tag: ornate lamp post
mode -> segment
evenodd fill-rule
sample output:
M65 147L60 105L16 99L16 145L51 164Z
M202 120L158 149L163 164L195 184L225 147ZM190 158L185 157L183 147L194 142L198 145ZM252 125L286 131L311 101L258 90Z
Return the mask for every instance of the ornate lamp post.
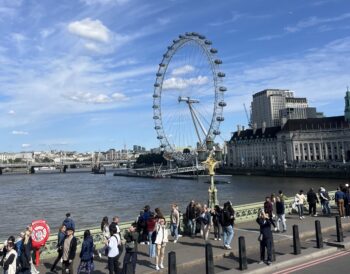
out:
M211 151L206 161L202 162L207 168L209 172L211 185L210 186L209 190L208 188L209 200L209 208L214 208L214 206L219 204L217 197L217 189L214 182L215 168L216 164L220 163L219 162L218 160L217 162L213 156L213 151Z

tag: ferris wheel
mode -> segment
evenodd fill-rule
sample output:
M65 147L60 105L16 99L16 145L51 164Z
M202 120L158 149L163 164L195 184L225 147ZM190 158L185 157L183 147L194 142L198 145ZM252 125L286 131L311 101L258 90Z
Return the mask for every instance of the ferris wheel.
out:
M154 86L153 103L153 117L157 134L157 138L160 142L161 149L169 156L177 160L182 160L186 157L193 155L200 150L202 151L207 150L207 140L214 141L215 137L220 134L220 123L224 121L223 113L223 109L226 105L224 98L224 94L227 89L223 84L223 80L226 74L219 69L223 61L217 57L218 50L212 47L212 42L204 36L194 32L188 32L184 35L179 35L167 49L159 66Z

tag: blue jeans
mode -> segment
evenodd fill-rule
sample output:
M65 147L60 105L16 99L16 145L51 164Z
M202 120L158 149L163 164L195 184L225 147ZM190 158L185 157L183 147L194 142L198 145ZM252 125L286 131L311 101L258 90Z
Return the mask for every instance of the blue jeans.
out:
M196 221L191 219L189 219L188 222L188 226L190 230L190 236L195 236L196 226Z
M232 226L231 225L229 226L223 226L223 237L224 245L226 245L230 246L232 240L234 236L234 231Z
M149 248L149 256L152 258L156 257L156 244L152 244L152 233L154 232L148 232Z
M174 238L174 240L178 240L178 228L177 224L172 223L171 225L170 223L170 228L171 234Z
M323 208L322 210L324 215L325 214L330 215L331 212L329 204L329 201L323 201L321 204Z

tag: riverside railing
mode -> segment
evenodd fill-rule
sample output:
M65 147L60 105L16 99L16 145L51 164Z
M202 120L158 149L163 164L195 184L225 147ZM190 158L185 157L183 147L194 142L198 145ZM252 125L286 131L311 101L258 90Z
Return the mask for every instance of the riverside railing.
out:
M234 206L235 213L236 215L235 219L235 223L241 223L251 221L256 219L259 211L263 206L264 201L254 203ZM89 229L93 238L96 248L101 248L104 244L104 238L102 233L100 227L95 227L91 228L87 228L75 231L75 237L77 238L78 248L79 250L83 241L83 236L85 230ZM41 258L51 258L57 256L57 236L54 230L50 232L55 235L52 235L49 238L45 246L41 250ZM285 205L286 213L291 212L294 201L294 197L289 197L284 200ZM130 221L128 222L123 222L119 224L121 231L121 235L123 235L125 230L129 228L134 221ZM331 205L334 205L335 195L335 191L329 192ZM181 217L182 231L184 231L184 226L182 216ZM169 224L170 216L165 216Z

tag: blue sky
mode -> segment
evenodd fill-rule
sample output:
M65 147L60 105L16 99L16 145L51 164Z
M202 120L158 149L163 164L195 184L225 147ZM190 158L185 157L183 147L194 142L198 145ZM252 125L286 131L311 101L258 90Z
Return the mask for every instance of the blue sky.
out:
M238 124L247 124L243 103L249 106L253 93L268 88L286 88L294 91L296 96L308 98L310 106L314 106L329 116L343 114L345 89L350 83L350 3L346 0L291 1L231 0L222 1L166 0L40 0L0 0L0 98L0 151L46 150L50 149L83 151L104 150L139 144L149 148L158 146L152 116L152 97L157 69L163 55L173 39L188 31L201 33L211 40L223 62L222 69L226 74L225 84L228 90L225 95L227 106L224 110L225 121L221 126L222 135L218 141L227 140Z

